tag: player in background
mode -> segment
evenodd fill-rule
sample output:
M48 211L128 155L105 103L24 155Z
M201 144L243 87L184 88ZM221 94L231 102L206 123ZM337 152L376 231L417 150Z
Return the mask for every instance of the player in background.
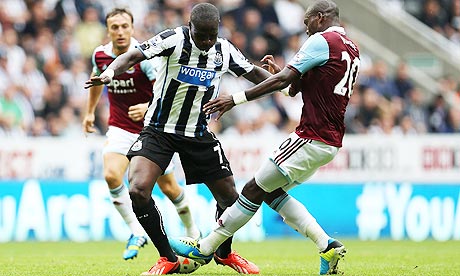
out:
M318 0L308 7L304 20L309 37L291 61L282 70L273 63L272 57L264 58L276 71L280 71L263 82L247 90L228 96L221 96L203 106L207 115L218 111L217 118L235 106L287 87L291 83L288 93L291 97L301 92L304 105L299 125L262 165L255 174L254 178L245 185L236 203L226 209L219 219L216 228L206 237L199 241L184 238L171 240L172 248L180 255L200 256L206 260L211 258L212 254L219 245L249 221L264 201L281 215L287 224L303 235L310 238L319 249L320 261L320 274L336 274L338 261L346 252L344 245L327 234L303 205L287 194L288 190L307 180L322 166L328 163L334 158L342 144L345 129L344 115L359 69L360 61L358 48L347 36L339 21L339 10L335 3L329 0ZM325 208L338 208L325 200Z
M237 200L238 196L230 166L219 141L209 129L207 124L210 117L203 112L203 104L217 97L220 82L223 74L228 72L236 76L243 76L250 81L258 83L271 76L269 72L250 63L235 46L225 39L217 37L220 18L218 9L214 5L207 3L199 3L192 8L189 25L166 30L141 44L138 48L121 55L99 76L93 77L86 82L86 87L109 83L113 78L137 63L157 56L161 57L161 64L158 68L159 74L154 86L154 97L145 117L145 126L139 138L131 147L128 155L131 159L129 171L130 195L133 202L133 207L138 219L159 251L160 259L146 274L165 273L175 273L178 264L176 254L172 250L163 227L162 218L153 200L149 194L153 188L155 181L167 167L174 153L178 152L185 173L187 184L205 183L217 202L217 218L221 215L224 209L231 205ZM239 273L250 274L260 273L258 267L231 250L232 237L230 235L217 249L213 257L218 264L228 265Z
M147 243L145 232L135 216L127 188L124 184L123 178L128 166L129 161L126 155L131 145L136 141L143 126L143 119L152 95L153 83L156 77L156 67L151 61L146 61L132 67L115 78L107 85L110 108L109 123L109 128L106 135L107 139L103 151L104 176L109 188L112 201L115 207L131 230L132 234L129 239L123 254L125 260L131 259L137 256L139 249ZM108 44L97 47L92 55L93 69L92 76L98 75L118 56L135 47L139 43L132 37L134 32L132 13L125 9L116 8L106 15L106 21L108 36L111 40ZM181 220L186 229L186 235L192 237L200 237L200 232L193 221L184 189L179 186L172 171L174 166L169 166L163 175L158 178L158 183L161 190L174 204ZM89 88L87 108L82 124L85 133L94 133L95 110L103 90L103 84Z

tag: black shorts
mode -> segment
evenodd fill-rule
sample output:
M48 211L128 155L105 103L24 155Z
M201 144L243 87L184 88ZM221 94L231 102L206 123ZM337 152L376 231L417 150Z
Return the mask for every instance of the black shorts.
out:
M135 156L142 156L150 160L155 163L164 171L170 162L174 153L178 152L186 179L186 184L203 183L224 178L233 175L228 161L224 153L220 143L213 133L205 132L203 136L199 137L190 137L162 132L149 127L145 127L137 140L131 147L127 154L128 160Z

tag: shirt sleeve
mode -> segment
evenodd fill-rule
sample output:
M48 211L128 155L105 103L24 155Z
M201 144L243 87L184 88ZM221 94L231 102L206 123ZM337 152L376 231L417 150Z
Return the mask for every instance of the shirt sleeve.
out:
M324 65L328 61L329 57L329 46L325 38L320 34L315 34L308 38L297 53L291 60L288 65L294 68L303 74L314 67Z
M159 63L159 58L156 58L155 56L155 58L142 61L140 64L140 67L142 71L148 78L151 81L155 80L157 75L157 70Z
M101 73L101 72L97 66L96 61L96 50L95 50L92 55L91 61L92 65L92 72L95 76L99 76Z
M177 29L173 30L169 29L164 31L160 33L148 40L136 46L142 53L146 58L146 59L150 59L156 56L167 56L171 55L174 50L175 46L179 44L179 43L182 38L182 32L178 32Z
M238 77L245 74L250 72L254 69L254 65L244 56L238 48L228 41L229 50L230 54L228 72L237 77Z

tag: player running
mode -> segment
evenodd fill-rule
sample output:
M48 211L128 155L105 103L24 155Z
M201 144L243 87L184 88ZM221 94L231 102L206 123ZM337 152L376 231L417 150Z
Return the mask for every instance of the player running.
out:
M150 61L145 61L130 68L115 78L107 85L110 108L109 127L106 134L107 138L103 151L104 176L109 188L112 201L115 207L131 230L132 234L129 238L123 256L124 260L132 259L136 257L140 248L148 242L144 230L134 214L130 197L127 189L123 182L123 178L128 166L129 161L126 156L130 146L136 141L143 126L143 118L152 95L152 90L156 75L155 65ZM96 48L92 56L93 68L92 76L98 76L118 56L135 47L138 43L132 36L134 32L133 23L133 16L129 10L116 8L106 15L106 25L111 42ZM173 166L169 166L163 175L158 178L158 183L161 190L173 203L185 228L187 236L198 238L201 233L193 221L186 196L183 189L178 184L173 173ZM84 132L89 133L95 132L94 124L96 108L103 90L103 84L90 87L88 96L87 109L82 123Z
M302 204L286 193L290 189L307 180L322 166L330 162L335 156L341 146L345 130L344 115L360 65L359 52L356 44L347 37L344 29L339 25L339 10L335 3L329 0L320 0L314 2L306 11L304 23L310 36L287 66L282 70L265 81L249 89L230 96L222 96L203 105L207 115L218 111L217 119L236 105L241 104L286 87L292 82L288 95L293 96L301 91L304 104L299 125L264 163L255 174L254 178L245 185L237 201L222 214L215 229L206 237L198 241L185 238L171 240L172 247L179 255L194 256L198 259L209 260L218 246L251 219L264 201L280 214L286 223L300 233L314 241L320 252L320 274L337 274L338 261L344 256L346 250L343 244L327 235L315 219ZM276 66L268 56L266 59L272 66Z

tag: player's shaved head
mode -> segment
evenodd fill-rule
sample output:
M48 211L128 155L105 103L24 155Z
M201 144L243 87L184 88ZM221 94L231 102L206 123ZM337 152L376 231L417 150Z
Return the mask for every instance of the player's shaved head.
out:
M213 5L209 3L201 3L194 6L191 12L190 20L193 24L197 25L210 24L218 24L220 20L219 12L217 8Z
M198 48L203 51L208 51L216 42L218 33L219 23L219 12L217 8L213 5L208 3L201 3L194 6L191 12L189 25L192 38Z
M337 6L333 1L329 0L318 0L313 3L313 4L309 6L306 12L307 17L318 13L322 13L324 17L327 17L337 21L339 20L339 10Z

